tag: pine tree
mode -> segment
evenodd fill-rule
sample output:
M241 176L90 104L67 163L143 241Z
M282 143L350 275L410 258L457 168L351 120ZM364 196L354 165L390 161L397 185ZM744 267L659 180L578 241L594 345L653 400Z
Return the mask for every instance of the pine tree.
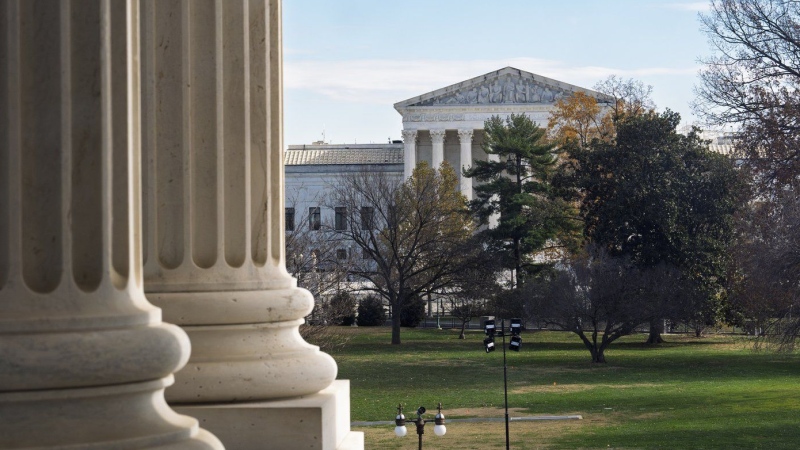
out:
M547 141L545 129L538 126L527 115L512 115L505 120L495 116L485 122L485 136L483 150L490 155L497 155L499 161L476 161L464 174L479 181L474 190L476 198L469 204L482 224L487 224L491 216L499 214L498 226L485 228L480 232L488 245L501 259L503 267L514 270L516 282L523 283L526 277L536 272L542 267L544 251L557 251L570 242L569 238L577 228L576 215L570 204L559 196L551 181L558 159L554 144Z

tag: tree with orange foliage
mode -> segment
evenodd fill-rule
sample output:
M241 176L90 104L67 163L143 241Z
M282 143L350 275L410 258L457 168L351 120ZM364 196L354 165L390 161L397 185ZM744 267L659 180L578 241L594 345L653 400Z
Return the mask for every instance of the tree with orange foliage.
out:
M628 115L641 115L655 110L655 105L651 98L652 87L634 79L625 79L612 75L594 86L595 90L607 96L608 100L599 102L597 98L581 92L576 92L570 96L558 100L548 122L548 136L561 148L565 148L568 142L572 141L581 148L587 147L594 138L609 143L616 135L615 122Z
M581 147L586 147L593 139L608 140L613 134L613 124L607 108L602 107L595 98L581 92L577 92L572 95L558 100L548 122L548 133L551 139L556 142L559 147L563 147L568 141L576 140Z

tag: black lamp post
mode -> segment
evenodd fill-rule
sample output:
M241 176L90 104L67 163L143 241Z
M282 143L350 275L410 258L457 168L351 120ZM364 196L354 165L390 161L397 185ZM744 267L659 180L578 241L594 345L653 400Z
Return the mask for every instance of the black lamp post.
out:
M416 429L418 436L419 450L422 450L423 435L426 422L421 416L426 412L425 408L421 406L416 410L417 419L409 421L416 425ZM438 407L438 412L434 419L434 434L438 436L442 436L446 434L445 418L441 411L443 406L439 402ZM406 419L402 412L402 405L398 404L398 413L395 420L396 425L395 434L399 437L403 437L407 435L407 429L405 425Z
M495 322L494 320L486 320L484 327L485 335L487 336L484 340L485 351L489 353L495 350L495 345L494 340L495 336L499 336L503 337L503 366L504 386L506 449L510 450L509 425L508 402L507 375L506 340L505 319L501 319L501 329L499 335L497 333ZM510 332L511 339L510 340L509 349L513 351L520 351L522 340L520 334L522 326L522 321L518 318L511 319Z

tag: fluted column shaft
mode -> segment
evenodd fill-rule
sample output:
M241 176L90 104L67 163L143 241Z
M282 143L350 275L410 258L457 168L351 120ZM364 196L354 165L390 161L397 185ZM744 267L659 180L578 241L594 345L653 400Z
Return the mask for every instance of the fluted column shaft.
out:
M430 130L430 134L432 142L432 165L434 169L438 169L444 160L444 142L446 130L442 129L434 129Z
M459 170L460 184L461 193L470 201L472 198L472 179L467 177L463 176L463 170L467 170L471 168L472 162L472 147L473 129L460 129L458 132L460 143L460 158L461 170Z
M0 448L160 448L222 449L221 444L211 435L197 428L197 420L174 413L164 401L164 388L173 382L172 374L187 362L190 341L178 327L161 323L161 311L148 303L143 294L140 226L138 2L98 0L70 1L2 0L0 8Z
M416 143L418 135L417 130L402 130L402 134L404 143L404 180L405 180L412 176L413 171L416 165Z
M313 298L286 272L284 257L284 214L280 5L279 0L208 0L175 2L151 1L143 3L143 83L145 182L145 290L149 300L164 309L165 319L183 326L192 341L192 355L185 369L176 374L176 385L167 391L167 399L177 403L251 401L298 396L319 392L335 379L337 368L331 357L303 341L297 329L313 306Z

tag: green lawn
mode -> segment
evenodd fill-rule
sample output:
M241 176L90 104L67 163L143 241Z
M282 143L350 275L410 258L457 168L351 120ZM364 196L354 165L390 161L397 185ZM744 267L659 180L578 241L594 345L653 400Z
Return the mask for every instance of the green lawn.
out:
M701 338L667 335L668 343L658 346L642 346L643 336L631 336L611 345L605 365L591 365L588 353L573 334L554 332L524 333L521 353L508 352L509 406L513 416L581 414L583 421L539 422L511 422L512 448L607 448L800 449L800 359L797 354L753 353L746 338L722 336ZM393 420L399 401L411 411L421 404L431 411L440 400L448 418L483 417L503 417L502 352L484 353L481 333L473 330L465 340L457 340L457 330L402 330L403 345L390 346L389 328L340 328L342 333L351 334L349 344L332 354L339 364L339 378L351 380L352 421ZM451 423L446 437L438 438L429 429L425 436L425 448L482 449L504 448L504 425L491 423L464 424ZM358 428L367 433L367 449L416 449L416 438L411 427L407 438L395 438L390 426Z

